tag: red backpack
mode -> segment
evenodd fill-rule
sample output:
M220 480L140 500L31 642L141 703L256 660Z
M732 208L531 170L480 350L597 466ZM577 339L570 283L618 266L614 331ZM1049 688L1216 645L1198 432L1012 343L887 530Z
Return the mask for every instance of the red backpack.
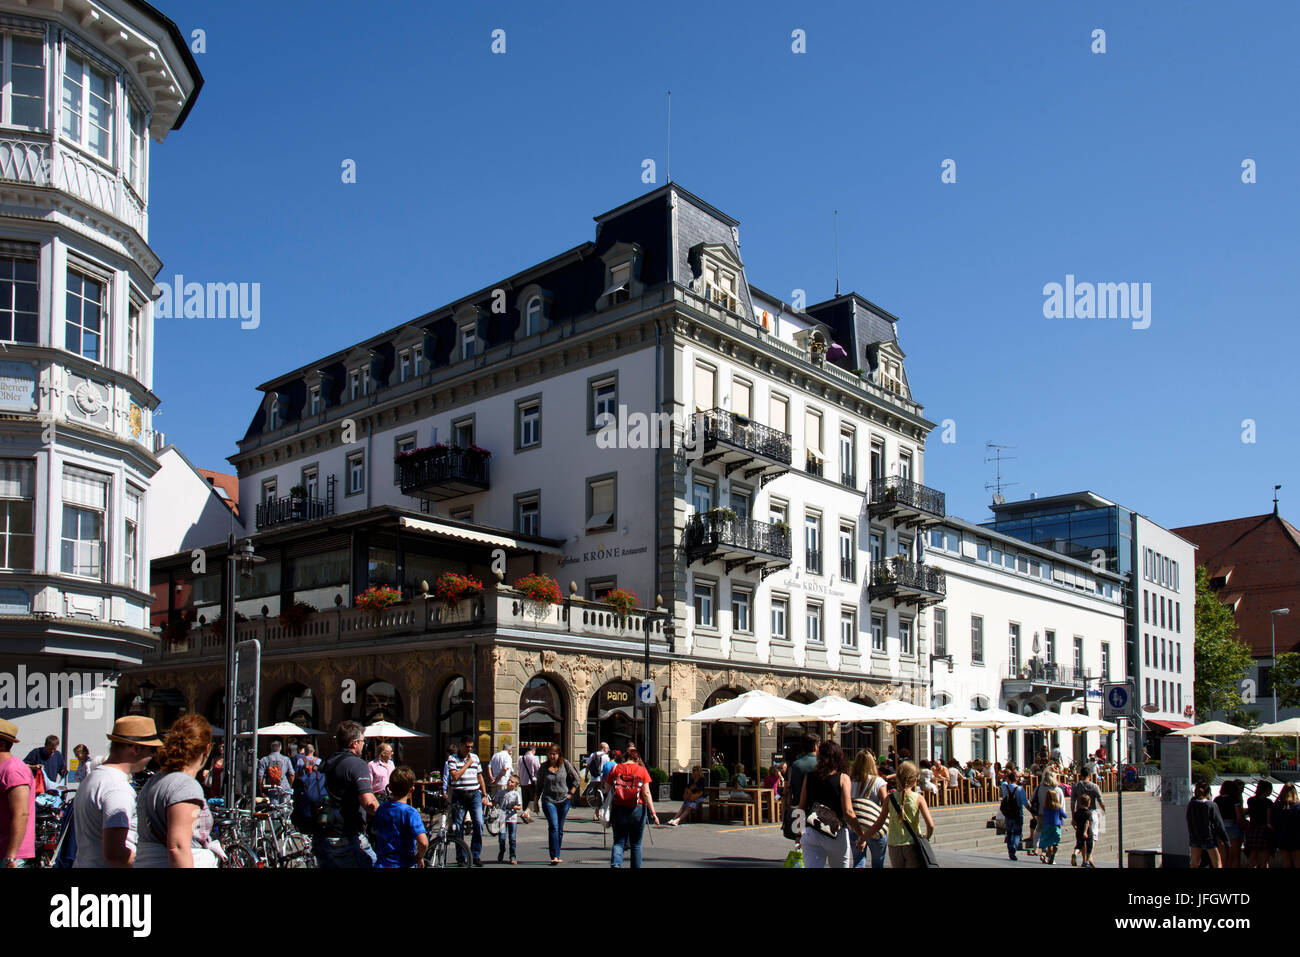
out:
M640 801L643 782L643 778L636 773L639 769L639 765L633 764L619 766L612 771L610 777L614 798L614 804L618 806L631 807L637 806Z

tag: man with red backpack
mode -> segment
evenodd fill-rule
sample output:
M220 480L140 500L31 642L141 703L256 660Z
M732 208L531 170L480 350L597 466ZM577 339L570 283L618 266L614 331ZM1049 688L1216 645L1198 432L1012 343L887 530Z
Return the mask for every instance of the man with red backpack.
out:
M630 847L631 867L640 869L642 861L641 845L647 814L657 826L659 820L653 804L650 788L651 776L640 760L635 747L630 746L622 753L620 762L605 776L605 791L612 794L611 825L613 832L613 845L611 853L611 868L621 868L624 856L624 847Z

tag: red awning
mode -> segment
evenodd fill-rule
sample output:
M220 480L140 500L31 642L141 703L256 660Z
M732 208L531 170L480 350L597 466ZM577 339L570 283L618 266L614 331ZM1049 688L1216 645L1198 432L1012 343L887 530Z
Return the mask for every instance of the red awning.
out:
M1183 721L1147 720L1146 724L1159 726L1171 730L1177 730L1192 727L1191 723Z

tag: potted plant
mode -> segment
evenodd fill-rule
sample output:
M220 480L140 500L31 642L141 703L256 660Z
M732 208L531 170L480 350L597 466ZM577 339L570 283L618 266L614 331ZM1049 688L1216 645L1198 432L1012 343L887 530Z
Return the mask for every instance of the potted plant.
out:
M220 639L224 639L226 634L226 624L224 612L220 612L218 616L209 623L209 627L216 638ZM235 620L236 624L247 622L248 618L243 613L236 612Z
M730 774L725 766L721 764L715 764L711 769L711 775L714 786L719 787L725 786L730 778Z
M604 601L612 607L621 616L627 616L637 605L638 598L635 593L627 589L615 588L604 596Z
M295 601L288 606L282 609L279 617L282 625L291 632L296 631L319 609L308 603Z
M173 616L161 629L161 638L164 643L170 645L182 643L188 638L192 625L192 612L183 612Z
M436 598L448 605L454 605L469 595L478 594L483 591L483 583L474 576L452 572L445 572L438 577L435 583L434 594Z
M515 590L523 594L525 600L538 606L540 612L551 605L559 603L562 599L562 594L558 581L545 575L531 574L517 580L514 584Z
M708 510L706 514L711 521L721 521L719 520L734 521L737 517L735 511L728 507L716 507Z
M656 767L649 770L650 777L655 787L657 801L666 802L671 800L669 780L669 774L662 768Z
M353 603L354 607L371 611L377 619L379 614L386 609L401 602L402 598L399 590L391 586L385 585L372 586L355 596Z
M290 489L291 507L292 518L299 519L304 517L307 494L306 487L300 484L294 486Z

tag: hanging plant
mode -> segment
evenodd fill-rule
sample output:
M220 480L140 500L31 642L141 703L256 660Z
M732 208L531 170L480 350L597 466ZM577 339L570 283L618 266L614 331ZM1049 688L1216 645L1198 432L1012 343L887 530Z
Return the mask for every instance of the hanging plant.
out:
M170 619L163 627L161 633L161 640L167 644L179 644L188 639L192 626L193 621L192 612L184 612Z
M445 603L454 604L458 602L469 595L482 593L484 587L481 581L473 576L450 572L445 572L438 577L435 583L434 592L435 597Z
M627 616L637 605L638 599L635 593L627 589L616 588L605 595L603 600L612 607L621 616Z
M562 600L562 593L558 582L554 579L544 575L530 574L514 582L514 589L524 594L525 599L543 608L558 603Z
M316 607L308 603L296 601L281 611L279 618L282 625L291 630L297 630L314 614L318 611Z
M708 510L707 514L711 520L725 520L732 521L736 520L737 516L736 512L730 508L726 507L716 507Z
M220 639L224 639L226 635L226 623L223 611L216 618L209 622L209 626L214 636ZM236 612L235 619L236 625L247 622L248 618L243 613Z
M392 586L384 585L370 587L356 596L353 603L355 607L365 609L377 613L401 602L402 598L400 591Z

